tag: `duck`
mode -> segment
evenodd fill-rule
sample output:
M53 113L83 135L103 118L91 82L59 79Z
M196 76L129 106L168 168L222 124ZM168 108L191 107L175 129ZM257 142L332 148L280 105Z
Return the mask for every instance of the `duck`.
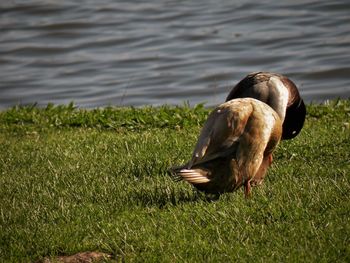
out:
M277 112L283 123L282 141L292 139L299 134L304 124L306 113L306 108L304 102L299 93L297 86L287 77L276 73L268 72L252 72L245 77L235 86L234 86L227 96L226 101L238 98L251 97L266 103Z
M281 139L282 133L282 122L278 114L269 106L265 103L253 98L240 98L230 100L216 107L209 115L202 128L193 152L190 161L183 165L170 168L170 172L176 180L183 180L188 182L200 191L212 196L217 197L226 192L232 192L243 186L246 198L250 196L252 186L261 184L264 179L266 172L272 161L272 154Z

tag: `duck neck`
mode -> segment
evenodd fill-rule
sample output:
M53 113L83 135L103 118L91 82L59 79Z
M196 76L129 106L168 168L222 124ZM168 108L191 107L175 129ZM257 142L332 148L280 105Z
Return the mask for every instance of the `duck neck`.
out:
M285 118L287 105L288 105L289 93L288 89L279 78L275 77L271 77L269 81L269 85L272 89L269 95L269 104L277 113L283 122Z

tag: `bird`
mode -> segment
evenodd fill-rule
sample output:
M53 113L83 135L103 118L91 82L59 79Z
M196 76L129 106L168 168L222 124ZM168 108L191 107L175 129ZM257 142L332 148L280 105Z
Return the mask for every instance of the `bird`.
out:
M282 140L292 139L299 134L304 124L306 113L306 108L304 102L299 93L297 86L287 77L276 73L266 72L254 72L249 74L244 78L235 86L234 86L225 100L228 101L237 98L251 97L266 103L270 106L277 112L283 123Z
M282 131L282 122L278 114L268 105L254 98L240 98L227 101L214 109L209 115L203 126L191 157L190 161L183 165L170 168L170 172L175 179L187 181L200 191L202 191L209 195L219 196L224 193L234 191L244 185L244 193L246 197L250 197L251 185L261 184L265 176L267 169L271 164L272 160L272 154L281 139Z

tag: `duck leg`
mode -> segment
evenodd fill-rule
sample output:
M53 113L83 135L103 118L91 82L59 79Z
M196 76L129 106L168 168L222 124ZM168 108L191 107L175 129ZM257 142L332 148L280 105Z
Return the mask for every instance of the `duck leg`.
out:
M238 168L241 174L241 186L243 183L245 196L247 199L250 195L251 189L251 180L253 180L259 169L263 161L263 155L264 147L258 142L244 144L242 139L241 145L238 150L237 158L238 162Z
M251 195L251 189L250 180L247 180L244 184L244 190L245 198L249 198Z
M267 172L267 170L271 164L273 159L272 154L268 154L267 156L264 156L263 160L258 171L257 171L255 175L252 179L250 183L251 183L251 186L257 186L262 184Z

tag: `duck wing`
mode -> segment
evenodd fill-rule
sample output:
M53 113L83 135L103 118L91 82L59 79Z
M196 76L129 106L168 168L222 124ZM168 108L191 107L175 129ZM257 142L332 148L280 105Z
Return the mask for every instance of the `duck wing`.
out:
M253 111L253 107L249 100L241 99L237 99L235 100L226 102L217 107L214 111L211 112L201 131L200 135L187 168L189 169L193 166L213 160L220 157L226 157L235 153L240 138L243 133L248 120Z

